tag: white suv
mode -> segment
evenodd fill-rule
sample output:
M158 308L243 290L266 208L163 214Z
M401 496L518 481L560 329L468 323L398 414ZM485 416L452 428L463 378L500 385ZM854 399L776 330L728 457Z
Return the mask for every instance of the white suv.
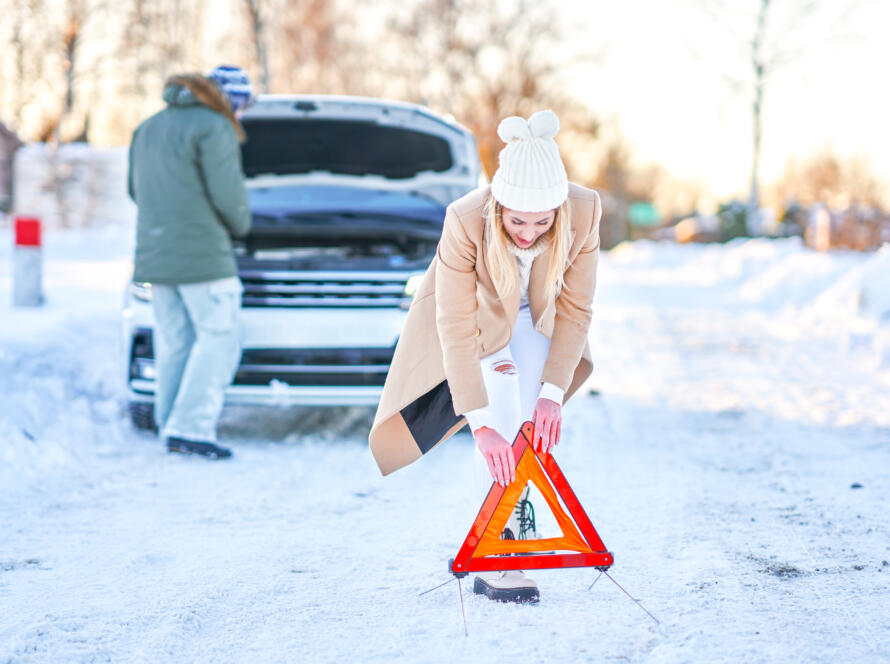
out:
M227 396L228 403L291 405L376 405L413 291L435 252L447 204L479 185L481 169L474 137L467 129L418 105L363 98L320 96L265 95L244 111L241 120L248 135L242 153L253 223L249 236L235 243L239 274L244 286L242 317L242 359ZM123 344L131 419L138 428L153 428L154 366L150 283L129 284L123 314Z

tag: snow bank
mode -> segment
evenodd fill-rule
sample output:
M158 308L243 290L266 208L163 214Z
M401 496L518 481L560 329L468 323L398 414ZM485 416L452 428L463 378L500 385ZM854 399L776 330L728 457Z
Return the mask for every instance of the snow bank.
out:
M890 322L890 243L853 267L820 295L814 304L814 308L827 314L838 314L848 317L860 317L880 322Z
M835 283L829 287L816 299L808 313L813 320L834 323L847 351L871 353L875 364L878 369L890 369L890 245L885 245L880 250L849 270Z
M783 240L739 239L723 245L665 244L649 241L622 244L604 256L598 300L612 303L619 297L629 304L636 297L651 298L655 287L669 306L680 308L714 308L729 312L760 314L771 319L774 333L800 339L814 336L834 338L850 351L872 353L880 366L887 368L890 361L890 244L873 254L846 251L816 252L804 246L798 237Z
M12 308L12 230L0 231L0 395L0 485L8 492L59 472L76 473L116 447L128 432L122 406L123 371L119 354L119 315L124 289L132 271L131 261L133 238L131 230L118 225L99 229L49 231L44 238L44 288L47 303L41 308Z
M726 244L662 244L646 240L620 245L603 257L604 264L619 270L622 284L663 284L667 287L692 286L697 290L695 306L710 303L732 308L757 309L770 313L786 306L801 306L811 302L849 270L867 260L867 255L849 252L819 253L806 248L798 237L781 240L752 239L732 241ZM675 297L676 304L682 304L682 298Z

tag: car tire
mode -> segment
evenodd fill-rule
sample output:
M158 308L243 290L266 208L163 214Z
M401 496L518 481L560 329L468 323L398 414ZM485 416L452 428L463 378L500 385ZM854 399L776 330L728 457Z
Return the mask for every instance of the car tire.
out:
M154 406L152 403L138 402L130 402L128 408L131 422L134 428L141 430L157 433L157 428L154 417Z

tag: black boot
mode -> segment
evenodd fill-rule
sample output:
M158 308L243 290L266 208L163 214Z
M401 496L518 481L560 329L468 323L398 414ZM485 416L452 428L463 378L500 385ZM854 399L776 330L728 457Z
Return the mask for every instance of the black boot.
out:
M168 452L174 453L191 454L195 454L214 459L230 458L232 454L230 450L212 443L192 441L172 436L167 439L167 446Z

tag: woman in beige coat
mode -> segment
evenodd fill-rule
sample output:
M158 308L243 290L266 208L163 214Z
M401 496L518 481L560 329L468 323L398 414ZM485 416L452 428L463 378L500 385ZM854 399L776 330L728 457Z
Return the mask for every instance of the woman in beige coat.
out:
M469 423L478 449L494 481L505 485L515 479L511 444L523 420L534 420L538 449L549 450L561 439L561 404L574 393L593 371L587 339L591 317L599 243L600 200L597 192L569 183L554 138L560 126L553 111L541 111L528 118L510 117L501 122L497 132L505 144L491 186L471 192L448 207L437 254L417 290L396 349L370 436L370 447L382 473L387 474L409 464ZM475 590L495 599L537 601L537 587L520 572L503 572L495 578L476 578Z

